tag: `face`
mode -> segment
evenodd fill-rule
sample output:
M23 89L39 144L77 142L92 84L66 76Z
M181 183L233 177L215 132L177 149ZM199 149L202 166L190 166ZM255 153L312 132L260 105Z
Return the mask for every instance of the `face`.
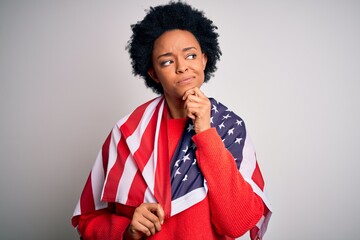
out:
M204 80L204 70L206 66L207 59L206 55L202 53L200 46L193 34L184 30L172 30L164 33L154 42L154 46L152 54L152 58L153 68L149 69L148 73L154 81L161 84L163 88L165 97L169 98L182 98L186 90L196 87L200 88Z

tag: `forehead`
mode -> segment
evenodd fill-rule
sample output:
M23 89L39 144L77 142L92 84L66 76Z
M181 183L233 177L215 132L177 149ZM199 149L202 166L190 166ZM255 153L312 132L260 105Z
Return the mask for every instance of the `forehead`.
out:
M156 39L154 43L154 47L153 52L164 52L162 51L170 52L189 47L194 47L200 50L200 46L197 40L194 35L190 32L185 30L181 30L175 29L177 30L172 30L165 32Z

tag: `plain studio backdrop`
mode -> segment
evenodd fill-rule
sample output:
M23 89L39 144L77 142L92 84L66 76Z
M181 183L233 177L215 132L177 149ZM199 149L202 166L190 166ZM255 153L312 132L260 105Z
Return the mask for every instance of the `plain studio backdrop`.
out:
M265 239L270 240L295 239L360 239L358 224L360 220L359 164L360 106L360 2L347 0L331 1L224 1L188 0L193 6L202 10L218 27L220 45L223 53L216 75L202 88L206 94L216 98L244 118L257 150L258 159L266 181L274 212ZM133 76L126 47L131 34L130 25L143 18L145 9L167 1L134 0L129 3L122 1L39 1L8 1L0 1L0 139L0 240L35 239L79 239L70 223L70 219L95 158L106 136L117 121L140 104L156 96L144 84L142 80Z

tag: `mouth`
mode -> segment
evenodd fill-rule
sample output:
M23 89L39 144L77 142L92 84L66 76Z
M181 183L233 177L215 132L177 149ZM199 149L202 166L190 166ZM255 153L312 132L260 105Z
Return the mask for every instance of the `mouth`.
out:
M193 81L192 80L195 78L191 76L187 77L185 77L178 81L177 84L179 84L184 85L189 83Z

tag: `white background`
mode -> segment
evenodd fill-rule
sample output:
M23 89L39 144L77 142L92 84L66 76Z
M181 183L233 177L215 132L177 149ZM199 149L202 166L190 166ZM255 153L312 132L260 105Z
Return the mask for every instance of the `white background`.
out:
M296 239L360 239L358 224L360 220L359 163L360 107L360 2L347 0L329 1L224 1L188 0L192 5L204 11L218 25L223 55L216 74L203 89L208 96L215 97L244 118L257 150L257 154L268 188L274 211L265 240ZM166 1L133 0L129 3L118 1L44 1L1 1L0 5L0 239L77 239L77 234L70 224L71 215L99 149L115 122L140 104L156 96L139 79L132 76L128 54L124 48L131 35L130 25L143 18L146 8Z

